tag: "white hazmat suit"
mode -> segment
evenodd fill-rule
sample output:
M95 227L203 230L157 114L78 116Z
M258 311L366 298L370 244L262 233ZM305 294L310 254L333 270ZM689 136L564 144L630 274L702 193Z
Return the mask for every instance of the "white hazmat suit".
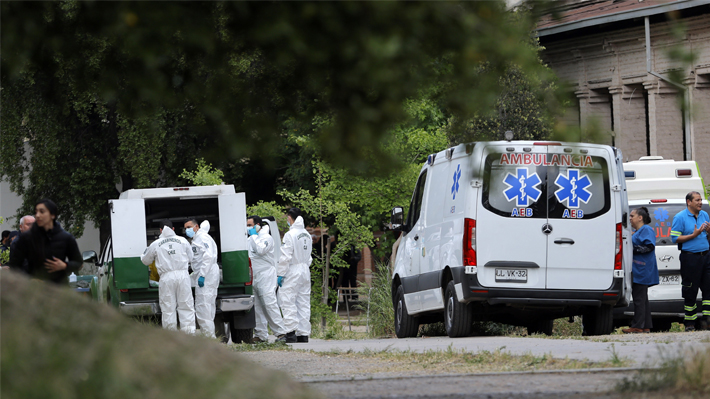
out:
M185 238L176 235L172 228L164 226L159 238L146 249L141 257L141 262L147 266L154 262L160 277L159 290L159 300L162 316L162 325L165 329L176 330L178 313L181 330L190 334L195 334L195 314L188 270L188 263L192 261L192 251L189 244Z
M251 260L254 277L253 287L254 291L256 325L254 331L256 337L264 341L268 338L267 322L276 336L288 333L284 328L284 324L277 301L276 294L277 279L274 254L275 247L273 238L269 233L270 229L267 224L261 228L258 234L250 236L248 240L248 253Z
M310 296L311 290L310 271L312 243L312 237L305 229L303 218L298 216L288 232L284 235L280 258L277 269L278 276L283 276L282 287L278 290L281 301L281 308L283 312L284 326L289 333L295 331L297 336L309 337L311 333L310 314Z
M191 276L193 285L195 288L195 310L197 319L202 334L214 338L215 334L214 320L216 311L216 300L220 277L219 267L217 263L217 246L212 237L208 234L210 229L210 223L206 220L200 224L200 229L196 232L192 242L193 261L192 266L193 272ZM197 280L201 277L204 277L204 286L200 287Z

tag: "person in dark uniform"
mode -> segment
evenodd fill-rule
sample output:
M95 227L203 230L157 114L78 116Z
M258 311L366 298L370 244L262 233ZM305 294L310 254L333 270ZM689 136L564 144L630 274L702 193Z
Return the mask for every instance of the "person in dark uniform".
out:
M707 233L710 229L710 218L707 212L702 210L702 198L699 192L692 191L686 195L687 209L682 211L675 215L672 224L671 232L672 242L677 243L680 250L682 296L684 300L685 320L684 318L685 331L694 331L697 318L697 307L696 300L699 288L702 292L703 304L703 314L706 319L710 316L710 259Z
M83 260L76 241L72 235L63 229L56 219L58 212L56 204L48 199L41 199L35 206L35 222L30 229L19 236L11 249L9 265L11 269L22 270L34 277L39 279L51 281L58 284L68 283L67 278L72 272L78 272L82 265ZM27 260L27 269L23 270L23 262Z

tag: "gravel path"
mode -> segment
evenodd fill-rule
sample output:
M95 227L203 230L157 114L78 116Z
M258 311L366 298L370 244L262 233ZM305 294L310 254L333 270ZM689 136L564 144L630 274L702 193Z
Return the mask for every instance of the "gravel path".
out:
M338 355L338 351L359 351L379 348L397 349L404 344L404 350L422 351L427 350L445 350L450 345L474 352L478 350L494 350L503 347L512 353L520 353L525 347L528 353L531 347L560 358L569 357L569 348L576 348L574 358L584 358L585 351L613 344L618 352L653 354L657 357L674 355L684 348L705 348L710 346L710 331L690 333L666 333L623 335L613 335L582 339L521 338L513 337L474 337L455 339L436 337L401 340L396 339L333 341L311 339L310 344L293 344L294 349L305 350L244 352L242 355L268 368L285 371L298 381L303 382L323 393L325 397L341 399L382 398L418 399L427 398L455 399L462 398L631 398L635 395L620 394L613 391L618 382L635 374L635 369L577 370L495 373L459 374L449 368L428 368L375 357L357 357ZM634 367L650 364L652 359L642 361L631 358ZM655 398L654 394L644 394L643 398ZM588 359L595 358L594 353L589 353ZM603 356L608 361L609 353ZM319 354L312 351L327 352Z

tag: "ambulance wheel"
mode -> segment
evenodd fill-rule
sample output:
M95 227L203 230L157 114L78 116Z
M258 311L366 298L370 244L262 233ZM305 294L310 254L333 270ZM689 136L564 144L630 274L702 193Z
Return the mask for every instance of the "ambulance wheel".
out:
M553 330L554 320L538 320L527 325L527 329L528 335L539 334L544 334L548 336L552 336Z
M592 308L582 315L583 335L591 336L602 335L609 335L613 330L613 310L611 305L603 305L598 308Z
M395 312L394 319L396 337L401 338L415 337L417 336L419 324L418 319L409 315L406 308L406 304L404 298L404 291L402 286L400 285L397 289L394 305L395 305Z
M449 337L461 337L470 335L472 328L472 313L470 308L467 304L459 302L455 290L455 286L453 281L449 281L445 294L445 309L444 322L446 331Z
M253 335L253 329L237 329L231 328L231 336L232 342L236 344L243 343L251 344Z

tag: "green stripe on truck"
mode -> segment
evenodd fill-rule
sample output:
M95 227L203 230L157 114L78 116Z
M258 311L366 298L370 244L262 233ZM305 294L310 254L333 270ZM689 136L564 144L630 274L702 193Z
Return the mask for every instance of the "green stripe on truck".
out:
M133 257L131 258L115 258L113 261L115 285L119 289L149 288L149 268L141 262L140 257Z
M222 261L223 283L248 283L250 280L248 251L244 250L236 250L238 251L222 252Z

